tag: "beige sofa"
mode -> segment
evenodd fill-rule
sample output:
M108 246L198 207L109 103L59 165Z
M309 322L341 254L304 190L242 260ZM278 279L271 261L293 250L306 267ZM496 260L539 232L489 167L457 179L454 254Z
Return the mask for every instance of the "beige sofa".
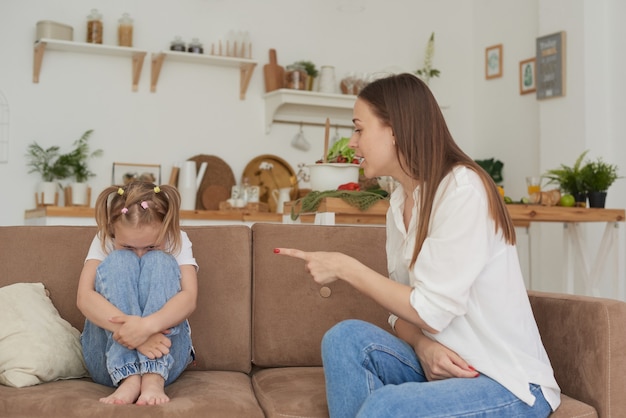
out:
M377 271L385 272L384 231L381 227L329 227L325 226L256 224L251 228L244 226L218 226L186 227L200 268L198 308L190 319L197 360L177 381L166 389L172 401L162 406L115 406L99 403L98 399L111 393L112 389L92 383L89 378L58 381L22 388L0 386L0 416L5 417L263 417L326 417L327 413L320 353L320 338L330 326L345 318L360 318L386 327L387 313L342 282L322 287L311 281L301 261L273 254L274 247L296 247L308 250L340 250L360 259ZM530 297L540 330L563 392L562 405L553 417L626 416L626 336L626 303L605 299L533 292ZM61 316L81 330L84 319L75 305L77 281L88 246L95 232L93 227L38 227L10 226L0 228L0 286L18 282L43 282Z

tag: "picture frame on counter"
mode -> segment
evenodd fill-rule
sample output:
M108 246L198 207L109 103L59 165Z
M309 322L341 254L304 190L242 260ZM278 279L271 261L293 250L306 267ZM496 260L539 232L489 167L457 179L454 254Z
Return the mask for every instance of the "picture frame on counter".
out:
M536 98L539 100L565 96L566 90L566 48L566 31L562 31L536 38Z
M485 77L487 80L502 77L503 71L503 44L498 44L486 48L485 53Z
M153 182L157 185L161 185L161 164L126 163L114 162L112 169L112 185L125 185L136 180Z
M536 91L536 60L534 57L529 59L524 60L519 62L519 83L520 95L528 94Z

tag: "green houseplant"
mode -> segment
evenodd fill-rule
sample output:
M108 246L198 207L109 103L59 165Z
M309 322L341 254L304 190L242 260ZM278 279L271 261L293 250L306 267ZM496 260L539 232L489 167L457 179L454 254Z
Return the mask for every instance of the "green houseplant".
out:
M583 179L582 168L583 160L589 150L585 150L577 159L572 167L561 164L559 168L549 170L542 176L548 180L548 184L558 184L560 188L564 193L568 193L574 196L577 206L586 206L587 192L587 188Z
M581 170L582 178L588 194L590 207L604 207L608 188L612 185L614 181L618 179L617 166L603 161L601 157L596 160L588 162Z
M70 193L66 193L66 197L71 200L71 204L80 206L89 205L90 196L87 180L96 175L89 169L88 160L93 157L101 156L103 152L101 149L90 152L88 140L94 130L87 130L80 138L73 143L74 148L71 152L59 156L59 160L65 165L69 166L71 171L70 176L74 176L75 182L70 185Z
M60 158L60 146L52 146L48 148L44 148L36 142L32 142L27 148L26 159L27 157L27 166L30 167L29 173L38 173L41 177L41 182L38 187L36 195L36 205L53 205L58 203L57 196L57 191L61 186L58 180L63 180L71 175L72 169L68 162Z

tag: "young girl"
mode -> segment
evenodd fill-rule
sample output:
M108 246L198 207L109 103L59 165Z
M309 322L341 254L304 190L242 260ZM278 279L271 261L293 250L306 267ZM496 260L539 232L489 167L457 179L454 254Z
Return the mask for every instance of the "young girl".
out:
M303 259L314 280L321 284L344 280L388 309L395 335L362 321L351 320L340 323L328 331L321 344L329 410L331 418L350 417L547 417L560 404L560 392L536 325L524 285L515 244L515 229L492 179L453 141L438 105L425 83L409 73L372 81L358 94L353 113L355 129L349 145L355 149L367 177L392 176L401 184L391 195L387 221L387 253L390 281L353 258L340 253L306 252L295 249L277 248L276 253Z
M193 352L188 317L195 310L197 297L197 266L187 234L179 229L180 195L174 187L136 181L123 186L111 186L104 190L97 199L95 209L98 232L91 245L79 281L76 303L86 319L81 339L85 361L94 382L117 388L110 396L100 399L102 403L152 405L168 402L164 387L174 381L192 360Z

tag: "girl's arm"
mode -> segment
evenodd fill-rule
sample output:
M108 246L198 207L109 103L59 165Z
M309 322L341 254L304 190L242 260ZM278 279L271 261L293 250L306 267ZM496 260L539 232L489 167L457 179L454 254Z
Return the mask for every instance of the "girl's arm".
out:
M181 291L174 296L159 310L145 317L141 317L123 314L115 315L109 318L109 321L118 327L114 332L113 337L117 342L130 348L135 348L141 345L151 336L157 333L164 333L170 328L179 324L189 317L196 307L197 299L197 276L195 266L189 265L181 265Z
M116 316L123 315L123 312L108 301L101 295L95 291L95 284L96 270L101 260L89 259L84 264L79 281L77 295L77 307L88 320L99 327L107 330L113 332L119 329L120 325L110 322L109 319Z

